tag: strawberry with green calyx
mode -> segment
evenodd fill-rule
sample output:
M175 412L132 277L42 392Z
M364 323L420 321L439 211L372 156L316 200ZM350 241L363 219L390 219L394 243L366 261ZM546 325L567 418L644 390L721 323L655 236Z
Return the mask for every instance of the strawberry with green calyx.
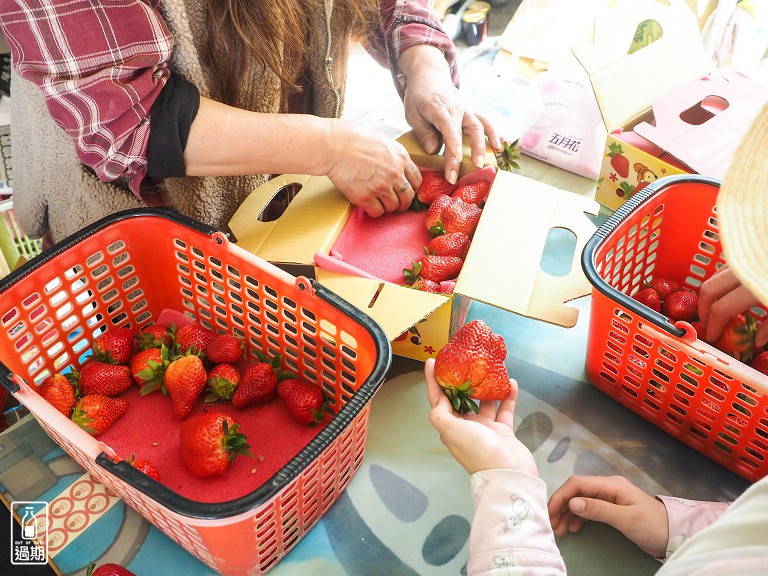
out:
M218 364L209 371L207 380L208 388L208 392L204 400L205 403L212 403L221 400L227 401L231 400L241 380L240 372L235 365L223 363L225 364Z
M199 397L206 386L207 378L207 373L200 356L190 354L171 361L165 371L164 380L166 389L171 399L174 411L180 419L187 418L193 411Z
M126 568L116 564L110 563L103 564L98 567L92 562L90 562L87 568L86 576L136 576L135 574Z
M462 185L456 188L452 194L452 197L462 199L464 202L482 207L486 201L490 188L491 183L486 180L480 180L476 182Z
M754 341L756 329L756 323L754 317L749 314L742 313L730 318L718 339L712 345L726 354L748 364L751 360L755 349Z
M662 307L664 314L673 320L690 322L698 319L698 296L695 292L688 290L680 290L670 293L664 301Z
M661 312L661 301L658 293L654 288L648 287L638 291L633 297L636 301L647 306L648 307L657 312Z
M170 347L173 343L173 336L169 327L164 325L154 324L143 329L137 337L139 350L143 350L151 348L159 348L163 345Z
M451 205L451 197L447 195L440 195L430 205L425 218L425 226L428 231L434 228L438 228L442 229L442 222L441 220L443 212ZM434 237L439 234L433 234Z
M326 415L325 409L328 403L327 396L321 387L298 378L290 378L280 382L278 386L278 394L293 419L301 424L312 425L322 422Z
M279 380L296 377L292 372L281 370L282 355L277 355L271 359L262 352L256 352L261 362L251 362L244 371L240 382L232 398L232 406L237 409L241 409L268 402L275 398Z
M160 389L163 395L167 395L167 391L164 384L164 379L165 371L170 362L169 353L168 349L164 344L159 348L148 348L137 353L132 360L130 366L133 379L140 387L142 396Z
M160 473L155 463L146 459L137 459L133 452L128 460L127 458L126 461L138 470L157 481L160 482Z
M440 203L434 202L430 207L425 222L428 230L433 237L454 232L462 232L471 238L479 222L482 210L479 206L465 202L460 198L449 197L447 202Z
M230 462L240 455L252 456L247 438L240 430L239 424L230 416L221 413L211 412L203 412L193 416L182 423L180 430L180 449L182 460L187 469L195 476L204 478L222 475L228 469Z
M506 346L502 337L494 334L490 328L481 320L474 320L461 327L441 349L435 357L434 371L436 380L449 398L454 409L459 413L478 412L478 404L473 400L502 400L510 394L511 386L504 362L506 355Z
M518 144L519 140L517 138L514 142L510 142L502 138L502 148L494 153L499 169L507 171L517 170L521 169L518 163L521 157L521 149Z
M436 198L441 195L445 195L450 196L455 189L455 185L448 182L444 177L442 172L435 170L421 170L422 182L416 191L415 198L418 204L412 203L413 208L423 209L421 208L431 205Z
M69 418L76 403L76 388L64 374L52 374L44 379L39 390L39 394L53 407L65 416Z
M93 344L94 357L99 360L106 363L121 364L128 364L134 353L136 342L134 334L129 328L116 328L107 330L95 338Z
M177 351L180 356L191 352L198 356L204 353L209 344L217 336L214 332L196 324L188 324L174 330L173 335Z
M422 278L418 278L408 287L421 291L431 293L442 293L441 285L433 281Z
M212 362L218 364L235 364L240 360L243 354L244 346L243 341L231 334L220 334L213 338L205 349L206 357Z
M404 269L403 272L407 284L412 284L421 278L437 283L456 278L461 270L464 262L461 258L454 256L443 256L425 255L419 262L412 262L412 269Z
M83 396L76 405L70 418L76 424L90 434L95 436L104 432L120 417L127 411L128 403L124 398L115 398L98 394Z
M629 174L630 162L624 154L623 150L620 144L616 142L612 142L609 146L609 152L607 156L610 158L611 165L618 175L623 178L627 178Z
M446 234L439 235L431 239L425 248L425 253L440 256L457 256L463 259L467 255L471 241L470 237L462 232L455 232Z
M133 382L130 367L126 365L107 363L92 359L87 362L77 371L72 371L72 378L76 378L79 384L80 393L84 396L94 394L98 394L114 397L128 390Z

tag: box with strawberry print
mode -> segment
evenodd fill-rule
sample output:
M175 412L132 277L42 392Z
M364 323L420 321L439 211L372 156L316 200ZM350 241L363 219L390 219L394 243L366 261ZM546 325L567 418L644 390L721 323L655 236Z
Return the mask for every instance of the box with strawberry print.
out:
M638 0L603 11L596 19L594 38L573 45L573 51L589 75L608 132L595 197L602 205L614 210L652 181L667 175L693 173L721 178L750 122L768 98L767 87L736 71L711 72L695 15L683 0L674 0L667 5L651 0Z
M597 213L597 204L592 200L498 168L492 152L487 153L487 165L478 170L465 160L455 185L448 184L442 176L443 156L425 154L410 131L399 138L423 173L422 184L413 203L421 208L371 218L348 203L327 178L284 175L259 188L245 201L229 223L241 246L289 270L297 266L368 314L379 323L390 338L394 354L421 360L433 357L444 346L452 332L465 321L472 301L482 301L503 309L568 327L575 325L579 311L566 303L589 292L590 286L576 262L581 249L596 228L587 215ZM555 277L542 269L541 261L551 229L567 229L577 238L567 274ZM303 186L279 220L267 223L257 220L269 200L283 187L294 184ZM515 162L513 142L505 148L506 161Z
M221 574L265 573L306 533L340 495L361 464L365 448L370 400L387 372L392 353L386 335L371 319L313 280L293 276L232 244L225 233L163 209L142 209L110 215L63 241L0 281L0 384L32 413L46 433L97 480L196 557Z

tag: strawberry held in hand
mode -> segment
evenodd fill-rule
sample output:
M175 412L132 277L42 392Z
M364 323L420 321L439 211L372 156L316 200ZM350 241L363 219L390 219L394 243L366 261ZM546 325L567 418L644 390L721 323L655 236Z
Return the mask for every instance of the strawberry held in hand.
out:
M455 185L449 183L444 177L441 171L434 170L422 170L422 180L421 184L416 192L416 199L423 205L429 205L440 195L449 195L453 192Z
M434 369L436 379L451 401L454 410L460 413L477 412L479 406L471 399L482 400L500 400L505 398L511 393L511 386L504 362L506 355L506 346L502 337L494 334L490 328L481 320L474 320L462 326L438 353L435 359Z
M741 313L730 318L723 331L716 341L712 344L719 350L743 362L749 362L752 358L755 349L754 342L756 327L756 323L754 317L748 314Z
M247 439L239 430L239 424L231 417L222 413L210 412L204 412L195 415L182 423L180 431L180 450L183 463L192 474L198 477L210 477L222 475L228 468L232 460L239 455L245 455L252 456Z

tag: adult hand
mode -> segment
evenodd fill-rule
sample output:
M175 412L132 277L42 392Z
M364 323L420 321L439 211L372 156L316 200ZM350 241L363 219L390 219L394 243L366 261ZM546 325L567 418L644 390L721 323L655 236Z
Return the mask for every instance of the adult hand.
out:
M421 182L421 173L403 146L398 142L354 123L342 120L330 121L331 131L329 136L330 146L328 153L329 161L327 175L334 184L352 203L361 208L371 217L377 217L386 212L407 210Z
M481 470L496 469L512 469L538 475L536 463L529 449L516 438L513 428L514 412L518 390L516 381L511 379L512 390L508 398L498 403L490 401L480 403L478 414L472 413L461 415L453 411L450 401L437 382L434 373L434 359L428 359L425 364L425 373L428 397L431 407L429 418L430 422L439 433L442 441L457 461L471 474Z
M721 334L728 321L732 317L748 310L752 307L761 304L757 298L745 287L741 283L731 269L726 266L720 269L700 286L699 293L699 317L706 328L706 340L713 343ZM768 343L768 322L759 322L755 336L755 344L759 348Z
M500 139L491 125L485 118L472 112L451 80L450 69L442 53L438 48L428 45L416 45L405 50L398 59L398 66L408 79L404 98L405 118L425 151L430 154L438 152L442 140L445 145L445 178L455 184L463 154L462 135L467 134L470 145L472 163L479 168L485 164L486 138L494 150L501 149Z
M600 521L617 529L642 550L655 558L665 558L669 532L666 508L661 501L645 493L622 476L603 477L581 476L573 475L552 494L548 503L548 509L551 523L556 536L562 536L568 531L577 533L588 520Z

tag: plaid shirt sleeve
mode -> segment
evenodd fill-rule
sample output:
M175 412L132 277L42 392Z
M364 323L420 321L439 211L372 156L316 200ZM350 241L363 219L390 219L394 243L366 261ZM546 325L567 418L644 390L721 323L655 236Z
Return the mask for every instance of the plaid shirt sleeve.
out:
M110 181L122 176L127 177L132 190L138 195L140 184L146 173L151 107L169 77L168 63L173 49L173 38L156 8L158 0L126 0L119 2L104 0L0 0L0 24L11 48L14 67L20 76L36 84L44 93L48 109L54 120L73 139L79 159L94 170L101 180Z
M459 73L456 57L456 50L452 40L446 35L436 14L429 8L427 0L381 0L381 24L367 43L366 48L376 61L390 69L398 92L402 98L405 94L406 82L404 76L398 71L397 60L404 51L412 46L424 44L435 46L442 51L450 67L453 83L459 86Z

